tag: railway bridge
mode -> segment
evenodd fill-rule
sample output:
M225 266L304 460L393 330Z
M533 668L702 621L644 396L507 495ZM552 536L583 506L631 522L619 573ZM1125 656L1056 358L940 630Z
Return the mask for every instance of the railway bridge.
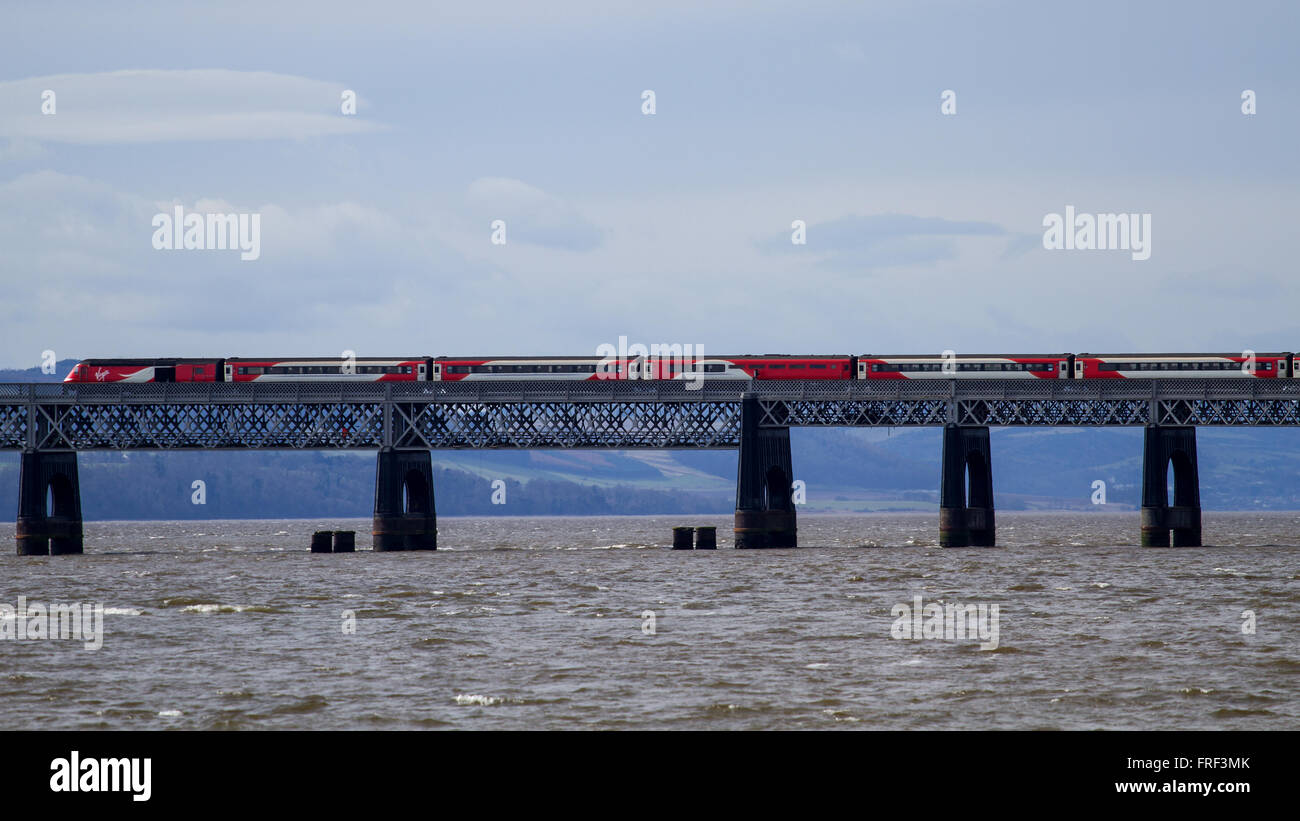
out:
M739 449L735 518L736 547L794 547L798 545L789 429L801 426L886 427L943 426L940 483L940 543L944 546L992 546L995 542L990 426L1140 426L1145 429L1140 543L1149 546L1192 546L1201 544L1201 514L1195 431L1200 426L1300 426L1300 380L1263 379L955 380L906 381L714 380L691 385L675 381L583 381L0 384L0 450L22 451L16 548L21 555L82 553L82 521L76 455L78 451L318 449L378 451L373 531L375 550L437 549L432 449ZM1174 471L1172 499L1166 482L1170 464Z

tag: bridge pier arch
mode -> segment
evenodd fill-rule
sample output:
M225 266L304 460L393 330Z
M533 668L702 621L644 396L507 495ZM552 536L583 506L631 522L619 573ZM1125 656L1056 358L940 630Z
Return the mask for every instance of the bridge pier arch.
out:
M1202 532L1195 427L1147 425L1145 429L1144 441L1141 519L1141 544L1145 547L1168 547L1175 546L1202 546ZM1168 473L1171 463L1174 475L1172 505L1169 496Z
M28 450L21 454L19 503L16 527L17 555L70 555L83 553L84 539L76 451L55 452Z
M384 448L377 454L376 486L372 535L374 551L437 550L436 514L431 456L429 450L407 451Z
M734 532L735 548L797 548L796 514L792 494L793 475L789 427L759 427L760 409L757 398L747 393L741 400L741 424Z
M939 536L941 547L995 546L995 522L989 427L985 426L962 426L947 423L943 433Z

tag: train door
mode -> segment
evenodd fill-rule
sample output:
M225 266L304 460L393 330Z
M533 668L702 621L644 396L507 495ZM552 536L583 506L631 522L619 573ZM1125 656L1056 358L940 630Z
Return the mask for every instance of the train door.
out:
M428 366L426 361L421 361L417 367L417 381L427 381Z
M1057 364L1057 378L1062 379L1067 379L1071 377L1068 360L1060 360Z
M233 365L226 363L224 366L224 381L229 383L234 381L233 376Z
M867 363L861 360L857 361L856 371L857 379L862 380L867 379Z
M1082 360L1076 359L1074 363L1074 379L1084 379L1084 363Z

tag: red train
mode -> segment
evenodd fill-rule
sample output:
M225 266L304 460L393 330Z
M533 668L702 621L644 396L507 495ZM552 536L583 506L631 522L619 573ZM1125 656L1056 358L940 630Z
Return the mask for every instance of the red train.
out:
M1080 354L1024 355L761 355L711 356L692 362L669 358L527 357L279 358L88 359L73 367L64 382L205 382L591 380L759 379L764 380L1072 379L1169 378L1296 378L1294 353L1266 353L1248 357L1237 354Z

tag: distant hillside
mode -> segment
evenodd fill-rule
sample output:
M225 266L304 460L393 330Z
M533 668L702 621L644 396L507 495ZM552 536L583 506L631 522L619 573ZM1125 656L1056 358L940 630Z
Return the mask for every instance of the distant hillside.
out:
M177 452L85 453L78 455L84 515L88 519L182 519L370 516L373 511L375 462L372 454L329 454L322 452ZM505 477L505 504L494 506L492 480L435 463L435 499L440 515L509 515L725 513L735 505L731 493L689 493L620 486L594 486L540 476L526 484ZM18 454L0 454L0 510L17 510ZM195 480L204 481L205 505L193 504Z
M55 362L55 371L52 375L43 373L40 366L24 369L0 368L0 382L61 382L77 363L79 359L65 359Z

